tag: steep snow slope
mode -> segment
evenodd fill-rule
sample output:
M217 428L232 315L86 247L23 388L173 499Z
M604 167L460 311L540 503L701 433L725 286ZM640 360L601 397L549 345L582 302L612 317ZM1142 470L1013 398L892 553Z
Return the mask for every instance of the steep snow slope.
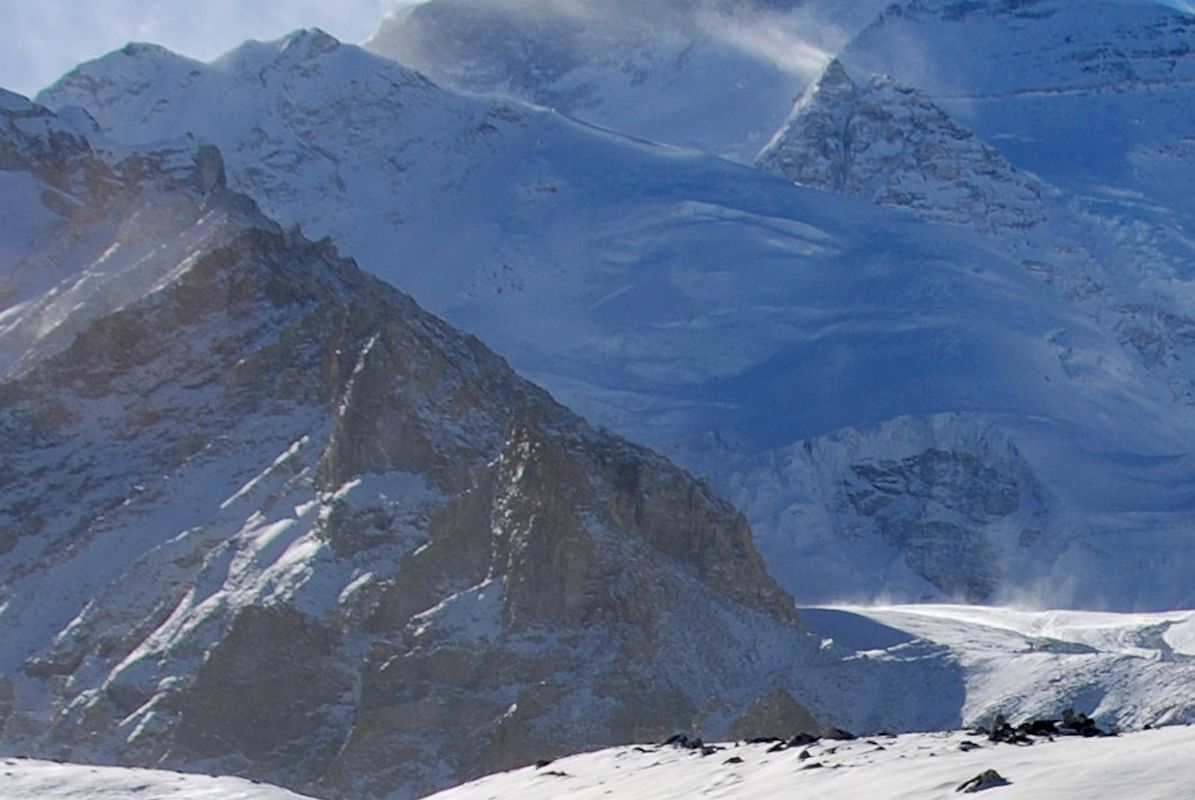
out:
M271 44L253 43L205 66L152 48L134 47L79 68L41 96L52 105L84 104L115 139L140 142L193 131L227 152L231 185L255 195L270 213L315 235L333 234L359 262L484 339L571 405L619 432L662 449L727 492L748 512L774 574L803 600L878 597L987 599L1031 595L1048 604L1179 607L1193 603L1186 574L1195 554L1190 528L1193 412L1165 376L1152 372L1092 315L1035 276L1006 242L873 209L869 203L805 189L727 162L630 141L511 103L453 95L396 65L308 30ZM1083 255L1050 266L1082 284Z
M419 309L408 297L360 272L330 246L282 230L222 183L219 156L210 146L111 153L28 101L5 94L0 112L0 178L23 185L34 212L0 219L4 240L25 241L22 261L0 263L21 299L5 311L28 342L0 380L0 742L5 751L73 760L200 769L266 779L329 797L405 797L550 754L654 736L698 717L726 736L761 725L813 725L838 719L830 686L843 675L883 693L907 679L902 669L863 672L798 629L791 601L767 576L743 518L704 486L655 454L594 429L516 375L484 346ZM897 703L887 721L922 724L915 709ZM65 293L72 300L53 315L24 312L50 308Z
M579 0L565 4L539 0L431 0L394 12L365 47L423 71L441 83L470 91L495 92L517 97L630 135L750 161L778 125L792 100L838 48L881 9L883 0L856 0L848 5L830 0Z
M709 755L674 747L622 748L562 759L543 769L529 768L488 778L432 796L437 800L549 800L565 793L571 798L651 798L661 800L703 797L737 800L791 796L875 798L879 800L932 800L958 797L965 784L990 769L1006 781L981 790L984 797L1042 800L1070 800L1081 797L1093 800L1168 800L1195 792L1195 772L1188 757L1195 733L1189 726L1102 739L1069 738L1027 746L1000 744L969 749L977 738L960 733L883 737L849 742L829 741L770 754L770 744L726 745Z

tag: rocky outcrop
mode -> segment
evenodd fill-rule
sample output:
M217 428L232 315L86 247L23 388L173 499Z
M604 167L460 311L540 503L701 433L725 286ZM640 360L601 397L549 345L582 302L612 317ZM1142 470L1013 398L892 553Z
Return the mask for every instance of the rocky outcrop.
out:
M945 594L976 603L991 598L1006 568L999 552L983 533L984 527L1020 512L1024 494L1029 494L1032 502L1037 486L1021 486L1024 476L998 469L973 452L930 449L902 459L854 463L842 484L841 499L857 519L872 520L881 536L900 551L909 567Z
M641 739L695 724L715 736L753 728L763 696L785 690L790 713L802 691L795 666L816 649L800 631L790 598L767 576L742 516L683 471L643 448L599 431L514 374L502 359L340 258L333 247L281 229L221 186L218 154L201 147L168 172L145 156L133 181L103 153L78 140L65 159L48 148L8 164L9 176L60 192L97 221L85 228L58 214L51 228L76 243L78 269L49 294L75 293L53 348L30 335L0 387L0 532L0 638L0 744L5 750L78 760L212 770L270 780L327 797L407 797L475 775L593 746ZM180 242L146 259L130 232L152 213L155 242ZM28 105L20 112L56 125L49 113Z
M787 123L757 157L756 166L804 185L856 196L881 205L905 209L931 221L965 225L990 232L1029 229L1045 220L1042 198L1046 188L1035 179L1020 172L999 153L956 123L925 94L878 75L860 86L837 59L826 68L820 80L797 103Z

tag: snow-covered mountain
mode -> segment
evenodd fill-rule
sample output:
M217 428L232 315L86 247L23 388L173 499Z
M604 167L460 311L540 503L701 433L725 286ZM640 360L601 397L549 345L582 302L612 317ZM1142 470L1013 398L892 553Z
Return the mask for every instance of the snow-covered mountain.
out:
M1081 302L1109 279L1090 252L1048 228L1050 248L1036 263L1008 239L1065 201L913 94L880 86L878 95L925 110L906 118L946 126L932 141L960 147L972 181L1012 215L1003 237L874 209L874 197L840 198L720 160L627 140L513 102L456 95L393 63L308 30L274 43L251 43L207 66L147 47L132 47L81 67L40 96L52 107L85 106L118 141L147 142L193 132L226 152L230 185L257 198L270 214L315 236L331 235L364 266L480 337L561 398L598 422L677 458L745 508L772 571L788 590L806 602L869 597L1007 599L1134 608L1191 605L1187 569L1195 554L1189 535L1192 411L1171 372L1154 369L1125 339L1147 346L1152 311L1139 314L1140 327L1118 329ZM979 184L989 172L1006 177L985 189Z
M701 0L640 3L432 0L392 17L371 44L476 95L443 88L411 69L312 30L243 46L208 65L139 44L77 68L33 102L0 92L0 639L0 749L47 757L237 773L326 797L408 797L469 777L583 749L659 739L677 730L711 739L769 734L943 730L1076 709L1106 727L1135 728L1195 720L1192 614L1039 613L949 606L801 606L791 602L958 600L1130 610L1194 606L1195 324L1189 134L1190 15L1164 4L907 0L889 5ZM577 791L765 793L806 763L745 745L715 761L684 750L613 751L464 788L461 795ZM959 734L819 748L815 791L952 792ZM1121 791L1101 756L1060 744L978 751L1025 792L1065 794L1052 754L1090 765L1099 792ZM627 439L596 429L519 376L485 345L590 418ZM622 767L641 756L684 773L677 779ZM1136 737L1115 752L1135 765L1149 760ZM629 439L657 448L706 478L697 480ZM486 341L486 345L422 311L416 301ZM1182 794L1186 772L1160 786Z
M749 162L781 123L792 101L838 49L883 7L883 0L856 0L848 4L828 0L518 0L430 0L394 12L365 47L419 69L441 83L467 91L505 94L637 137L695 149Z
M1188 14L1154 4L1102 3L1093 6L1042 2L1014 8L1001 5L924 3L894 5L846 47L761 154L758 165L794 180L909 210L927 219L969 225L986 233L1119 338L1130 352L1169 383L1172 392L1190 404L1195 377L1189 366L1193 314L1187 283L1195 262L1191 236L1193 206L1187 193L1173 191L1184 179L1182 148L1195 117L1178 98L1184 94L1190 65L1184 55L1195 42ZM1078 118L1085 138L1069 136L1054 129L1075 124ZM869 80L869 69L897 74ZM1065 98L1042 108L1042 96ZM1132 132L1114 132L1132 118Z
M930 221L970 226L986 232L1024 231L1043 223L1049 190L1041 181L1016 169L994 149L956 123L945 112L916 89L897 85L887 76L875 76L860 86L836 58L795 106L792 115L756 159L757 166L800 184L863 198L880 205L904 209Z
M146 150L111 144L81 114L65 120L15 95L0 95L0 179L13 203L3 239L21 248L4 266L6 363L0 388L3 517L0 524L0 749L47 758L209 771L267 780L322 797L407 797L478 775L592 747L659 739L681 728L718 738L841 728L867 732L948 729L983 719L995 708L1030 714L1067 702L1104 724L1129 727L1195 719L1188 615L1060 619L942 609L806 609L802 626L790 600L767 576L742 518L707 487L646 450L592 429L485 349L338 257L333 246L282 230L226 184L219 151L187 140ZM998 482L968 513L995 513L1017 490ZM20 785L61 785L64 773L48 768ZM96 772L96 780L118 791L125 777ZM917 474L949 468L945 457Z
M3 264L6 361L0 384L0 640L0 744L7 752L108 763L185 767L271 780L331 797L403 797L552 754L657 735L698 718L723 733L810 718L791 696L805 696L809 663L825 658L816 638L798 629L791 601L767 576L742 516L698 482L651 452L594 429L514 374L501 359L338 256L333 245L283 230L225 185L218 152L187 142L152 150L125 149L14 94L0 94L0 191L16 212L0 219L4 241L20 246ZM787 697L788 704L757 706L765 698ZM832 710L812 704L826 724Z

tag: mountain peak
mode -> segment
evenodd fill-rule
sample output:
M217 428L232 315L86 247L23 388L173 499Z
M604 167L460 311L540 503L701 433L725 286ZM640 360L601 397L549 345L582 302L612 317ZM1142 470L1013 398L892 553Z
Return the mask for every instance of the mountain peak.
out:
M337 49L342 44L339 40L317 27L310 27L297 30L282 38L279 42L279 49L282 53L298 55L304 58L314 57Z
M137 58L145 57L166 56L175 57L177 54L165 47L156 43L142 42L130 42L119 50L120 53L128 57Z
M1008 163L999 153L956 122L922 92L879 74L864 84L853 81L844 65L836 59L830 62L819 81L796 103L789 119L758 157L757 166L803 185L845 193L888 206L907 209L926 219L984 229L1025 229L1042 220L1041 198L1046 188Z

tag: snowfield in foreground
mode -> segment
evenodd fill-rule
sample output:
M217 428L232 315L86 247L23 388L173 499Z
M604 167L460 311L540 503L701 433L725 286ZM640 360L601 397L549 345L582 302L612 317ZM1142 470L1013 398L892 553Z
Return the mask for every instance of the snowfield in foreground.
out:
M141 769L84 766L6 757L0 764L0 797L4 800L135 800L301 800L305 797L279 788L242 779Z
M909 686L908 693L922 698L919 704L926 717L940 721L928 727L911 726L905 730L947 730L987 724L1000 712L1016 723L1028 717L1053 717L1069 706L1096 719L1103 726L1127 731L1195 722L1195 612L1180 610L1156 613L1105 613L1086 611L1033 611L994 607L925 604L865 607L847 606L799 609L804 627L831 643L877 666L885 663L920 664L929 687ZM836 703L861 705L860 687L843 687L846 692ZM883 728L863 724L856 732L869 733Z
M1191 796L1195 789L1195 761L1189 757L1195 745L1195 728L1181 727L1097 739L1067 738L1037 740L1033 745L992 744L983 737L956 732L822 742L771 753L767 744L728 745L710 754L673 746L619 748L562 759L538 769L531 767L494 776L432 796L437 800L555 800L566 795L571 800L622 798L721 798L725 800L792 797L836 798L865 797L871 800L928 800L960 796L957 790L973 778L992 769L1009 783L983 791L994 800L1110 799L1161 800ZM981 745L971 750L964 742Z
M602 798L606 800L693 798L867 797L871 800L927 799L957 797L960 786L991 769L1009 783L992 787L989 797L999 800L1105 799L1166 800L1195 794L1195 727L1176 727L1105 738L1039 738L1034 745L995 744L963 732L920 734L841 741L824 741L770 753L771 744L717 745L710 754L675 746L622 747L561 759L539 768L531 767L488 777L432 796L436 800L539 800ZM83 766L9 758L0 763L0 795L6 800L300 800L306 796L240 779L149 770Z

